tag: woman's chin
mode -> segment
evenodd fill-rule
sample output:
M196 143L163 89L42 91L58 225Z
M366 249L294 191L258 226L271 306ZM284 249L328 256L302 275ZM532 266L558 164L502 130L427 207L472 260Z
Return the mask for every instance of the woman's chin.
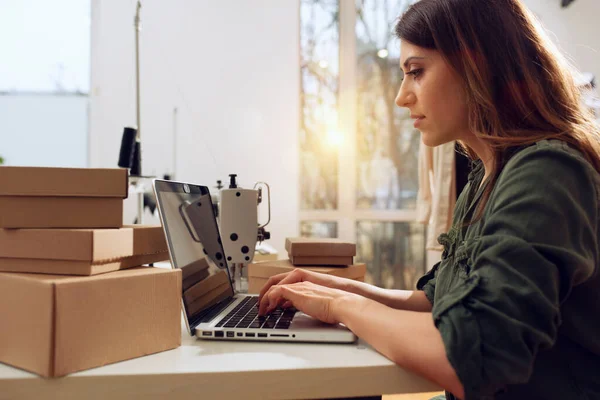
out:
M422 131L420 131L423 144L430 147L434 147L440 144L438 142L435 137L435 136L432 135Z
M423 144L429 147L435 147L449 142L448 138L444 138L434 134L422 131L420 131L422 136L421 136Z

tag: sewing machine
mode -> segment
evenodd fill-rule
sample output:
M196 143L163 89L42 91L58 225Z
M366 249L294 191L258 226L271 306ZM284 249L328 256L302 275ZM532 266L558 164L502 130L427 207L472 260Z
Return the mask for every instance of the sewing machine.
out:
M265 230L270 221L270 188L268 184L263 182L257 182L252 189L245 189L238 186L236 174L229 174L230 182L228 187L220 190L214 202L217 206L216 214L218 218L223 248L227 258L227 264L230 270L231 276L234 281L236 291L243 293L247 292L248 282L246 266L253 261L257 243L270 239L270 233ZM259 221L259 206L263 200L263 189L261 185L267 188L267 197L268 217L266 223L261 225Z

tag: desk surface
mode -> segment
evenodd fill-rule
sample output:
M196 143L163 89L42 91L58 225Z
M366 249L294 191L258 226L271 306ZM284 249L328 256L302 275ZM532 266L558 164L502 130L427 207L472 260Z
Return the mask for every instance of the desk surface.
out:
M44 379L32 374L0 363L0 399L62 399L79 398L112 400L138 398L148 399L183 396L200 396L204 399L218 398L235 399L298 399L367 396L384 394L426 392L441 390L438 386L400 368L361 341L353 344L322 344L206 341L190 337L182 326L182 346L176 349L80 372L59 379Z

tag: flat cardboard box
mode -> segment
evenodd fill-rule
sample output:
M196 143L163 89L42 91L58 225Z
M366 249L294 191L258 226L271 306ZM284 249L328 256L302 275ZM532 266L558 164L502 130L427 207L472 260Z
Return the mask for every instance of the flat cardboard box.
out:
M324 266L298 267L293 265L290 260L280 260L276 261L268 261L248 264L248 292L254 294L259 293L270 277L279 274L289 272L297 268L299 268L321 273L337 276L359 281L364 281L366 273L366 263L350 265L342 268L338 267Z
M164 261L168 258L168 253L155 253L157 254L139 255L112 260L102 261L98 263L92 263L88 261L40 260L42 259L6 259L0 258L0 271L5 272L21 272L32 273L81 276L89 276L101 274Z
M354 261L354 257L350 256L344 256L346 257L338 256L291 256L290 258L293 265L298 266L307 266L311 265L318 266L323 266L327 265L336 266L345 266L352 265Z
M168 252L168 247L163 229L161 225L138 225L124 225L124 228L129 228L133 229L133 255L150 254L161 252Z
M128 169L55 168L41 167L22 167L0 166L0 227L5 228L118 228L122 226L123 216L123 200L128 194Z
M356 255L356 244L351 242L344 241L340 239L326 238L310 238L299 237L295 238L287 238L286 240L285 247L290 257L301 256L325 256L348 257L352 257Z
M2 327L0 331L0 362L8 364L47 377L54 377L175 348L181 344L181 271L174 269L142 267L90 277L70 277L54 275L10 273L0 273L0 314L2 318Z
M132 225L124 228L113 229L0 229L0 271L80 275L92 275L146 264L168 260L168 250L162 226Z

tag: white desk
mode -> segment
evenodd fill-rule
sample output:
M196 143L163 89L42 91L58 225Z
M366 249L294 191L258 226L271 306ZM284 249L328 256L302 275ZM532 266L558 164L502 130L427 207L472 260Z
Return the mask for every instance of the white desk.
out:
M213 399L296 399L353 397L400 393L428 392L441 390L438 386L400 368L367 345L361 342L348 345L203 341L190 337L183 326L182 346L176 349L76 373L58 379L46 379L0 363L0 399L106 399L113 400L124 399L195 398L204 400Z

